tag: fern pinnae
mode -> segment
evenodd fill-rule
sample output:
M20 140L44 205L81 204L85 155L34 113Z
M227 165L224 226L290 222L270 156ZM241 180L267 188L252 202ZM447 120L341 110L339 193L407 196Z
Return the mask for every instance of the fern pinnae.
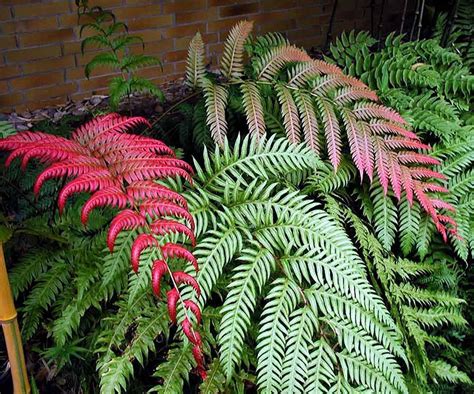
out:
M230 290L223 307L221 311L222 317L218 339L220 346L220 354L223 370L228 382L231 378L240 358L239 355L242 349L244 338L250 322L250 315L254 310L256 301L255 299L262 287L268 280L275 263L273 255L267 249L261 249L257 251L250 249L244 249L240 258L241 261L245 263L237 268L230 286Z
M341 155L341 150L340 127L333 106L327 99L319 97L315 97L317 107L323 122L323 126L328 147L328 152L330 160L335 170L338 168Z
M287 87L282 84L279 84L275 86L278 95L278 99L280 104L287 136L290 141L295 144L299 143L301 139L301 133L300 120L298 114L298 110L295 102L292 96L291 92Z
M204 58L204 44L200 33L198 31L192 39L189 45L187 61L186 66L186 83L193 87L199 87L201 80L204 76L205 71Z
M239 79L243 74L244 65L243 64L244 46L245 42L253 28L253 22L245 21L241 21L234 26L230 31L224 45L224 48L220 63L224 76L230 79Z
M287 348L282 370L283 374L281 389L283 393L305 393L305 385L308 375L308 360L310 356L309 350L314 332L318 327L318 320L315 313L309 305L295 311L290 315L289 330L287 341Z
M257 338L257 356L258 384L261 390L271 392L278 392L281 388L281 377L285 351L286 341L289 325L289 316L298 303L300 296L298 287L289 279L279 279L272 283L272 288L266 298L266 304L262 313L258 337Z
M257 84L253 82L244 81L239 85L242 93L242 100L249 130L250 135L255 136L259 138L263 138L265 134L265 124L263 107Z
M205 100L207 116L207 122L210 128L212 136L219 146L223 146L225 136L227 135L226 106L228 96L228 92L226 88L214 83L209 80L204 79L201 81L205 94Z
M295 90L293 94L295 99L296 104L300 117L302 125L304 138L306 144L318 155L320 150L319 144L318 133L318 124L313 102L312 101L310 96L306 92L299 90Z

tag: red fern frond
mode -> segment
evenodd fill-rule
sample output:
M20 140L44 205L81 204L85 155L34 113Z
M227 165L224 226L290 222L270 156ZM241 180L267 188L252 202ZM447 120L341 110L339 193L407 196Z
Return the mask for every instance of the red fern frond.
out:
M167 292L167 301L168 313L171 321L176 324L177 307L177 303L180 297L180 295L177 289L178 288L173 287L172 289Z
M167 259L178 258L186 260L192 264L196 272L199 270L197 260L191 252L185 248L179 245L172 243L167 243L161 247L162 255L163 253L163 258Z
M382 135L391 134L398 135L415 140L419 141L419 137L414 133L400 126L386 121L380 120L372 120L369 124L369 126L374 133L378 135Z
M79 192L94 192L81 209L81 221L86 224L91 211L98 207L107 206L118 208L119 212L111 222L107 236L107 247L113 252L115 241L122 230L142 230L131 246L131 268L137 273L142 252L151 247L160 248L158 236L173 233L182 234L195 244L193 219L187 208L187 203L181 195L153 181L157 178L181 177L191 182L192 168L185 162L175 158L174 152L163 142L137 135L124 134L128 129L140 125L149 125L145 119L140 117L127 117L116 114L109 114L96 118L77 129L70 140L42 133L23 132L0 141L0 150L12 151L7 161L8 165L16 158L22 158L22 167L26 167L29 161L34 158L49 165L35 180L34 191L37 195L45 181L55 178L70 178L59 194L58 203L60 214L64 208L69 197ZM200 322L200 310L192 300L182 300L177 285L182 284L192 285L199 297L200 290L196 280L191 276L182 272L170 272L166 259L179 258L186 259L198 270L197 261L189 250L178 245L167 243L160 249L163 260L155 260L152 267L152 289L159 296L162 277L168 272L172 274L173 286L168 292L168 308L171 320L176 323L176 304L180 300L185 311L190 310ZM185 334L193 343L193 353L198 364L198 372L203 376L202 340L186 316L183 328ZM148 224L145 215L150 215L155 222ZM190 227L178 222L185 219Z
M200 324L202 318L200 309L196 303L194 301L190 300L185 300L184 302L184 306L194 314L196 318L198 324Z
M191 242L194 247L195 243L195 238L193 233L190 228L183 224L175 221L169 220L158 220L149 225L152 232L158 235L164 235L172 233L181 234L185 235Z
M110 206L119 208L124 209L130 201L130 197L123 193L122 189L114 185L107 187L102 187L90 197L84 205L81 212L81 220L83 224L87 223L90 212L97 207Z
M179 284L183 283L189 285L193 287L198 297L200 296L201 292L199 285L194 277L184 272L178 271L173 273L173 277L176 283Z
M155 199L166 200L171 201L177 204L186 209L187 209L187 203L185 199L179 193L175 192L164 186L158 184L152 181L138 181L131 184L126 188L128 196L129 196L136 202L140 202L146 199Z
M117 237L121 231L126 230L137 229L146 225L146 219L144 218L136 212L130 209L126 209L117 214L112 221L109 227L107 238L107 245L110 251L113 252L115 243ZM83 214L83 218L86 219L84 211L87 210L84 205Z
M146 249L152 247L158 247L159 245L158 241L153 235L149 234L140 234L135 240L132 245L131 252L131 262L132 268L134 272L138 272L141 253Z
M447 211L455 212L455 208L450 204L442 200L436 199L432 199L432 203L435 208L449 210Z
M153 264L151 273L152 279L152 285L153 291L156 296L160 296L161 290L161 280L164 275L168 272L168 266L166 262L162 260L155 260Z
M139 206L140 213L144 216L148 215L152 218L167 216L174 216L182 218L186 220L190 226L192 231L194 228L194 220L191 214L185 209L180 206L169 201L163 200L147 200Z

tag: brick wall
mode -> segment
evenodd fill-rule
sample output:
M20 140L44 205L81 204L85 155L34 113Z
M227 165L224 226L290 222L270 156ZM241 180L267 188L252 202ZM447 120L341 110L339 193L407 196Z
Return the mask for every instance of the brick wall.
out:
M256 21L256 32L278 31L285 32L296 44L307 47L324 45L327 29L334 0L105 0L89 0L90 5L99 5L114 12L118 19L127 23L132 34L140 35L146 43L145 53L160 57L163 61L163 72L157 66L143 70L142 75L158 83L181 76L184 70L187 45L192 36L199 30L208 44L207 49L208 58L215 64L228 30L236 22L244 18ZM84 66L94 55L93 51L81 56L76 10L74 0L0 0L0 112L21 111L63 103L69 98L76 100L96 94L105 93L107 84L111 77L105 69L96 71L89 80L84 77ZM334 36L340 31L354 29L368 29L370 25L370 0L339 0L336 17ZM386 1L385 27L395 20L394 15L399 13L397 0Z

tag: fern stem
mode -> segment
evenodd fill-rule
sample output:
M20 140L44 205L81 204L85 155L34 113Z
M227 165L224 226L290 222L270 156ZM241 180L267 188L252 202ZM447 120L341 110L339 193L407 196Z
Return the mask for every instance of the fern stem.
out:
M139 134L143 134L146 130L147 131L151 129L163 118L167 115L178 106L183 103L192 98L200 94L202 92L198 91L197 91L187 96L180 100L176 103L174 104L161 114L157 119L152 122L150 126L141 133Z

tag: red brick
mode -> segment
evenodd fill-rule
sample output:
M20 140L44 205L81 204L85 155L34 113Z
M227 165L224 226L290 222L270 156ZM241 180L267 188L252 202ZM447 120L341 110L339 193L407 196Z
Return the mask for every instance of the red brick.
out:
M41 16L56 15L69 12L69 4L67 0L63 0L50 3L41 3L33 6L30 4L20 5L14 7L14 14L16 19L25 18L29 18L33 17L37 18Z
M12 19L11 11L10 7L0 7L0 20L7 20Z
M8 82L4 80L5 81L0 81L0 94L4 94L8 93L9 89Z
M111 80L115 75L108 75L104 76L101 76L89 79L90 80L84 80L79 82L79 84L81 91L94 91L98 89L102 89L107 88Z
M23 20L11 22L6 22L0 23L0 32L5 34L6 33L13 33L32 32L36 32L44 30L49 30L57 28L57 20L56 16L51 16L49 17L45 17L38 19L33 19Z
M179 37L194 36L198 31L203 32L205 32L205 24L201 23L197 24L196 24L181 26L174 27L166 29L163 30L163 37L169 38L174 37Z
M31 60L48 58L53 57L57 57L61 55L61 50L59 45L51 45L42 47L25 49L21 49L10 51L6 53L7 61L15 63L26 62Z
M2 66L0 74L0 79L6 79L14 77L18 77L20 75L21 71L19 66Z
M203 10L194 11L188 12L176 12L176 24L185 24L189 23L206 21L215 20L218 18L218 8L214 7Z
M144 16L148 16L161 15L161 4L153 4L147 6L125 7L121 7L113 11L118 20L123 20L143 17Z
M170 52L166 54L163 60L167 62L175 62L183 60L185 60L187 56L187 50L180 50L176 51Z
M25 92L25 96L26 100L31 101L44 99L57 98L55 97L62 98L64 102L67 95L76 91L77 87L76 83L65 83L67 84L57 85L52 89L49 87L43 87L36 89L29 90Z
M9 35L11 36L0 36L0 48L3 50L11 49L16 48L16 41L15 36Z
M142 18L131 21L128 24L130 31L142 30L147 29L155 29L160 27L172 25L173 21L173 15L160 15L155 17L147 18Z
M67 55L61 57L50 59L41 60L33 61L27 63L23 65L23 70L25 74L29 74L67 68L75 66L75 59L73 55Z
M259 10L259 3L249 3L247 4L241 4L224 7L220 9L220 17L230 17L239 15L243 15L257 13Z
M206 7L206 0L176 0L172 3L164 4L163 9L163 13L170 13L184 11L190 11L195 10L202 9Z
M12 111L17 104L21 104L23 100L23 95L19 92L15 92L13 93L6 94L4 95L0 95L0 108L1 112L8 112Z
M42 74L37 74L15 79L11 81L12 88L18 90L35 88L43 86L48 86L52 85L57 84L64 81L64 72L60 71L51 72Z
M297 4L296 0L264 0L262 1L263 11L272 11L282 9L288 9L293 8L297 6Z
M58 29L58 30L42 32L41 34L36 33L26 33L20 35L20 44L22 47L42 45L50 43L63 42L74 38L74 34L72 29Z

